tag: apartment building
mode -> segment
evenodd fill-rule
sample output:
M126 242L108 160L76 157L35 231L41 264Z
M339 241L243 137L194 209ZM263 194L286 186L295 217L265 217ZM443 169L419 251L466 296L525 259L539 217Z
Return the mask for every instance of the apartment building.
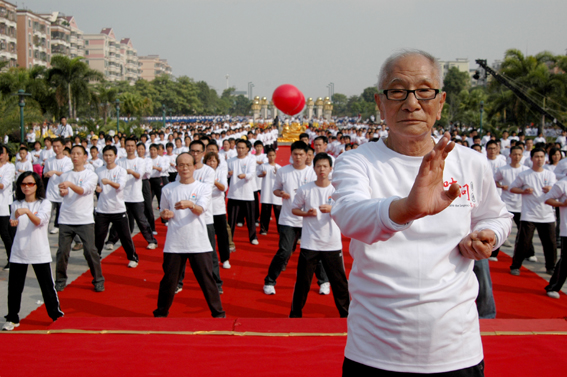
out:
M128 81L132 86L140 77L139 69L138 65L139 63L138 59L137 50L133 46L132 42L130 38L123 38L120 42L120 52L124 65L124 69L123 80Z
M51 40L51 23L40 15L34 13L29 10L21 9L17 11L17 48L18 66L22 67L31 68L36 66L50 67L52 45Z
M0 61L7 61L9 67L16 67L18 63L17 42L17 10L16 5L0 0Z
M124 62L122 61L121 48L120 44L117 40L114 31L110 28L103 28L99 34L84 34L85 46L85 57L90 67L103 73L107 81L118 81L123 79L124 73Z
M159 55L150 55L146 56L140 56L138 59L141 72L141 78L148 81L153 81L156 77L160 75L165 74L172 76L172 68L168 63L166 59L160 59Z
M77 25L75 18L72 16L66 16L64 13L56 11L48 14L39 14L44 18L50 22L52 26L52 32L56 32L57 39L53 38L55 46L55 51L52 51L52 55L59 54L65 55L71 58L80 57L84 57L84 43L83 32Z

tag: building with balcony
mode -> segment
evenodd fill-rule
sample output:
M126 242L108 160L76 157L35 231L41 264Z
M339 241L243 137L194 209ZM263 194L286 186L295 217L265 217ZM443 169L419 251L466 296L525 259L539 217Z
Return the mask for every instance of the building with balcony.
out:
M159 55L150 55L146 56L141 56L138 58L139 64L139 68L141 72L141 78L148 81L153 81L156 77L160 75L165 74L172 76L172 68L168 63L166 59L160 59Z
M469 59L467 58L457 58L456 60L448 61L442 61L440 60L439 62L442 68L442 75L441 82L443 82L445 77L451 68L455 67L461 72L467 72L471 77L469 66Z
M49 67L51 58L51 23L39 15L25 9L17 10L17 58L18 66L27 68L31 68L35 66L40 66Z
M9 62L8 67L16 67L18 64L17 39L17 9L15 5L5 1L0 0L0 61L5 61Z
M139 63L137 51L133 46L132 42L130 38L123 38L120 42L120 53L122 57L124 65L124 75L123 80L128 81L132 86L140 77L140 75L138 67Z
M116 37L112 28L103 28L99 34L84 34L85 46L85 57L87 62L91 68L100 71L108 81L118 81L124 79L125 64L122 59L121 46Z
M58 31L62 31L64 35L61 35L62 38L53 42L57 42L58 47L56 47L57 53L65 55L71 58L80 57L84 57L84 40L83 36L84 34L82 30L78 28L75 18L72 16L67 16L61 12L56 11L48 14L41 14L41 16L50 22L52 26ZM59 30L58 26L65 28L66 29Z

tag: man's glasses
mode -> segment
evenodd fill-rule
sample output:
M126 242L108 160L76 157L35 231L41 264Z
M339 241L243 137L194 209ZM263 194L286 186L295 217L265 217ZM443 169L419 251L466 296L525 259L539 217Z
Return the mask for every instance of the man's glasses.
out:
M21 185L20 185L22 188L27 187L32 187L36 185L36 183L32 183L34 182L30 183L21 183Z
M440 91L439 89L424 88L424 89L407 90L405 89L394 89L382 90L377 93L384 94L388 100L399 101L403 101L407 99L409 93L413 93L417 100L431 100L435 98Z

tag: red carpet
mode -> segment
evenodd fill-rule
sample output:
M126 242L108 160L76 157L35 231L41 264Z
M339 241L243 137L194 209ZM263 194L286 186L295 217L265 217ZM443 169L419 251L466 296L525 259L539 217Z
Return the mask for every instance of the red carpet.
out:
M183 373L197 376L221 373L228 376L278 376L322 374L339 377L345 341L346 321L339 318L332 297L319 295L315 279L304 312L304 319L288 319L296 269L298 250L292 257L285 272L279 277L275 296L265 296L262 291L263 281L269 264L277 248L278 239L273 221L268 236L259 236L260 245L255 246L248 243L246 228L237 228L235 235L237 251L231 255L231 270L221 269L225 293L221 296L228 318L224 320L213 320L192 273L188 270L183 291L176 296L168 319L153 319L152 312L156 306L159 281L162 277L162 251L166 229L158 220L157 226L160 248L149 251L141 235L133 238L140 257L138 269L128 269L124 251L121 247L103 260L103 273L106 279L106 292L94 293L89 271L82 275L59 295L65 317L53 324L42 306L23 319L19 328L12 333L2 333L0 352L9 363L3 364L0 376L101 375L167 375ZM567 346L567 323L561 319L567 317L567 301L564 296L559 301L546 297L544 289L547 282L524 268L520 277L509 275L510 258L501 253L498 262L490 264L499 319L481 321L488 376L517 375L521 376L542 375L564 369L567 365L561 350ZM22 334L21 331L38 330L56 332L71 329L97 331L120 331L124 334L80 334L60 333L48 335ZM278 163L285 166L289 159L289 150L282 146L278 155ZM350 271L352 260L348 252L348 240L344 239L345 268ZM494 335L511 333L544 335ZM188 335L198 331L212 335ZM304 333L318 333L328 336L315 336ZM550 336L550 332L564 335ZM29 352L31 343L35 352Z

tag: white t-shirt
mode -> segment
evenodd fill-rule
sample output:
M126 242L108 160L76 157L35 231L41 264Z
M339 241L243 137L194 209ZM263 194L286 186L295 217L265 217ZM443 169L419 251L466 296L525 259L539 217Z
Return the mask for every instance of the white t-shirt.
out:
M0 167L0 182L4 188L0 190L0 216L10 216L10 206L13 201L13 183L15 176L15 166L9 162Z
M31 264L39 264L52 262L52 258L49 244L47 231L51 213L51 201L44 199L29 203L25 201L15 201L12 205L12 210L11 219L16 220L15 215L15 211L20 208L27 208L36 216L40 219L40 224L37 226L32 223L27 215L19 216L17 230L13 243L10 258L10 263Z
M55 157L50 158L45 162L44 173L51 171L56 171L64 173L69 171L73 169L73 164L70 158L64 155L60 160ZM62 203L63 199L60 195L60 193L58 185L62 182L61 177L55 174L49 178L48 185L46 191L46 198L52 202Z
M267 175L261 178L261 203L263 204L282 205L282 198L275 196L273 192L277 169L278 170L282 168L278 163L273 166L268 163L266 163L257 167L257 175L265 172Z
M317 211L317 216L309 216L303 217L303 223L301 239L301 248L310 250L321 251L333 251L342 250L342 243L340 230L335 222L331 217L330 213L323 213L319 210L319 206L324 204L335 205L332 196L335 190L331 183L326 187L318 187L314 181L302 186L298 189L293 202L293 207L306 211L313 208Z
M261 165L262 164L269 162L268 161L266 154L262 153L262 154L254 156L256 165L256 171ZM255 173L255 177L256 191L257 191L261 190L262 184L262 178L258 177L257 173L256 175ZM262 162L259 165L258 162Z
M156 156L156 158L150 158L151 164L151 169L149 178L159 178L162 176L162 172L167 170L169 166L169 160L165 158L162 156ZM153 168L156 167L162 168L162 169L161 173L159 170Z
M142 180L144 175L146 171L146 160L138 157L132 158L134 159L123 158L117 161L117 164L126 170L130 169L140 174L140 176L137 180L133 175L127 173L126 184L123 191L124 200L129 203L139 203L144 201L142 190Z
M294 215L291 213L294 198L297 190L299 187L316 180L316 175L313 169L307 166L301 170L296 169L291 165L286 165L277 171L273 190L282 190L290 195L290 198L282 200L282 208L279 219L279 224L294 227L302 227L302 218Z
M214 169L207 165L203 165L200 169L195 169L193 173L193 177L195 180L208 185L211 187L211 192L213 191L216 174ZM203 214L205 218L206 225L214 223L213 213L214 209L213 208L213 203L211 199L208 205L207 211ZM176 179L180 178L179 175Z
M390 202L409 194L424 158L401 155L388 148L382 139L374 143L367 143L339 157L333 172L334 200L332 215L343 235L352 238L349 250L354 260L349 279L349 289L352 299L349 310L347 343L344 356L352 360L372 367L394 371L416 373L438 373L465 368L478 364L483 358L477 309L475 303L478 293L478 282L472 270L474 261L461 255L458 248L460 241L473 230L490 229L496 234L497 248L507 237L512 226L511 215L498 195L491 171L486 159L473 150L457 145L446 159L443 176L444 186L448 187L454 182L461 186L460 196L444 211L403 225L395 224L389 217Z
M22 161L16 162L15 169L15 179L17 180L22 173L28 171L32 172L33 168L31 163L29 160L25 160L27 161L21 162ZM20 170L24 170L21 173Z
M567 200L567 179L561 179L553 185L552 189L545 195L545 200L551 199L555 199L561 202ZM567 207L563 206L559 207L560 215L560 237L567 237L567 221L564 219L567 219Z
M225 189L224 191L220 191L215 185L212 190L212 194L213 216L226 214L225 193L228 188L226 170L217 167L215 171L215 182L219 182L220 184L224 185Z
M117 165L112 169L110 170L106 167L101 167L96 170L96 172L98 179L97 183L102 189L98 199L96 211L98 213L113 214L126 212L126 209L124 199L124 190L126 183L128 174L124 168L118 165ZM116 189L108 184L103 184L101 180L105 178L119 184L119 188Z
M30 157L31 155L32 161L32 165L39 165L43 162L41 159L41 150L38 151L34 149L29 152Z
M174 212L174 217L168 221L166 240L164 247L164 253L196 253L211 252L212 248L208 236L206 224L204 216L209 206L212 191L210 185L195 181L190 184L183 184L179 182L173 182L163 187L160 205L161 210L170 210ZM203 208L205 212L200 215L196 215L190 209L185 209L179 210L175 209L175 203L184 200L189 200Z
M522 195L515 194L510 192L510 186L514 180L515 180L519 173L529 170L529 168L520 164L518 168L514 168L510 165L506 165L498 169L494 175L495 182L499 182L501 185L508 186L508 190L502 190L501 198L507 206L508 211L515 213L520 213L522 204Z
M70 181L76 185L82 187L84 192L81 196L69 188L68 193L63 199L60 210L59 223L67 225L84 225L94 223L93 208L93 194L95 190L98 178L97 174L89 170L85 169L79 172L71 170L61 175L60 182Z
M556 182L556 178L554 173L544 169L540 172L537 172L532 169L528 169L518 175L509 188L522 188L520 189L533 188L533 194L515 194L522 196L521 220L525 221L541 223L555 222L555 214L553 208L545 203L546 198L542 188L545 186L553 186Z
M234 200L250 201L254 201L255 181L256 166L254 158L246 157L242 159L235 157L227 160L227 167L229 172L232 171L233 173L231 177L230 185L227 197ZM245 179L237 178L241 174L245 174Z
M44 163L49 159L53 157L55 157L55 153L52 148L50 149L43 149L40 153L40 157L41 163Z

